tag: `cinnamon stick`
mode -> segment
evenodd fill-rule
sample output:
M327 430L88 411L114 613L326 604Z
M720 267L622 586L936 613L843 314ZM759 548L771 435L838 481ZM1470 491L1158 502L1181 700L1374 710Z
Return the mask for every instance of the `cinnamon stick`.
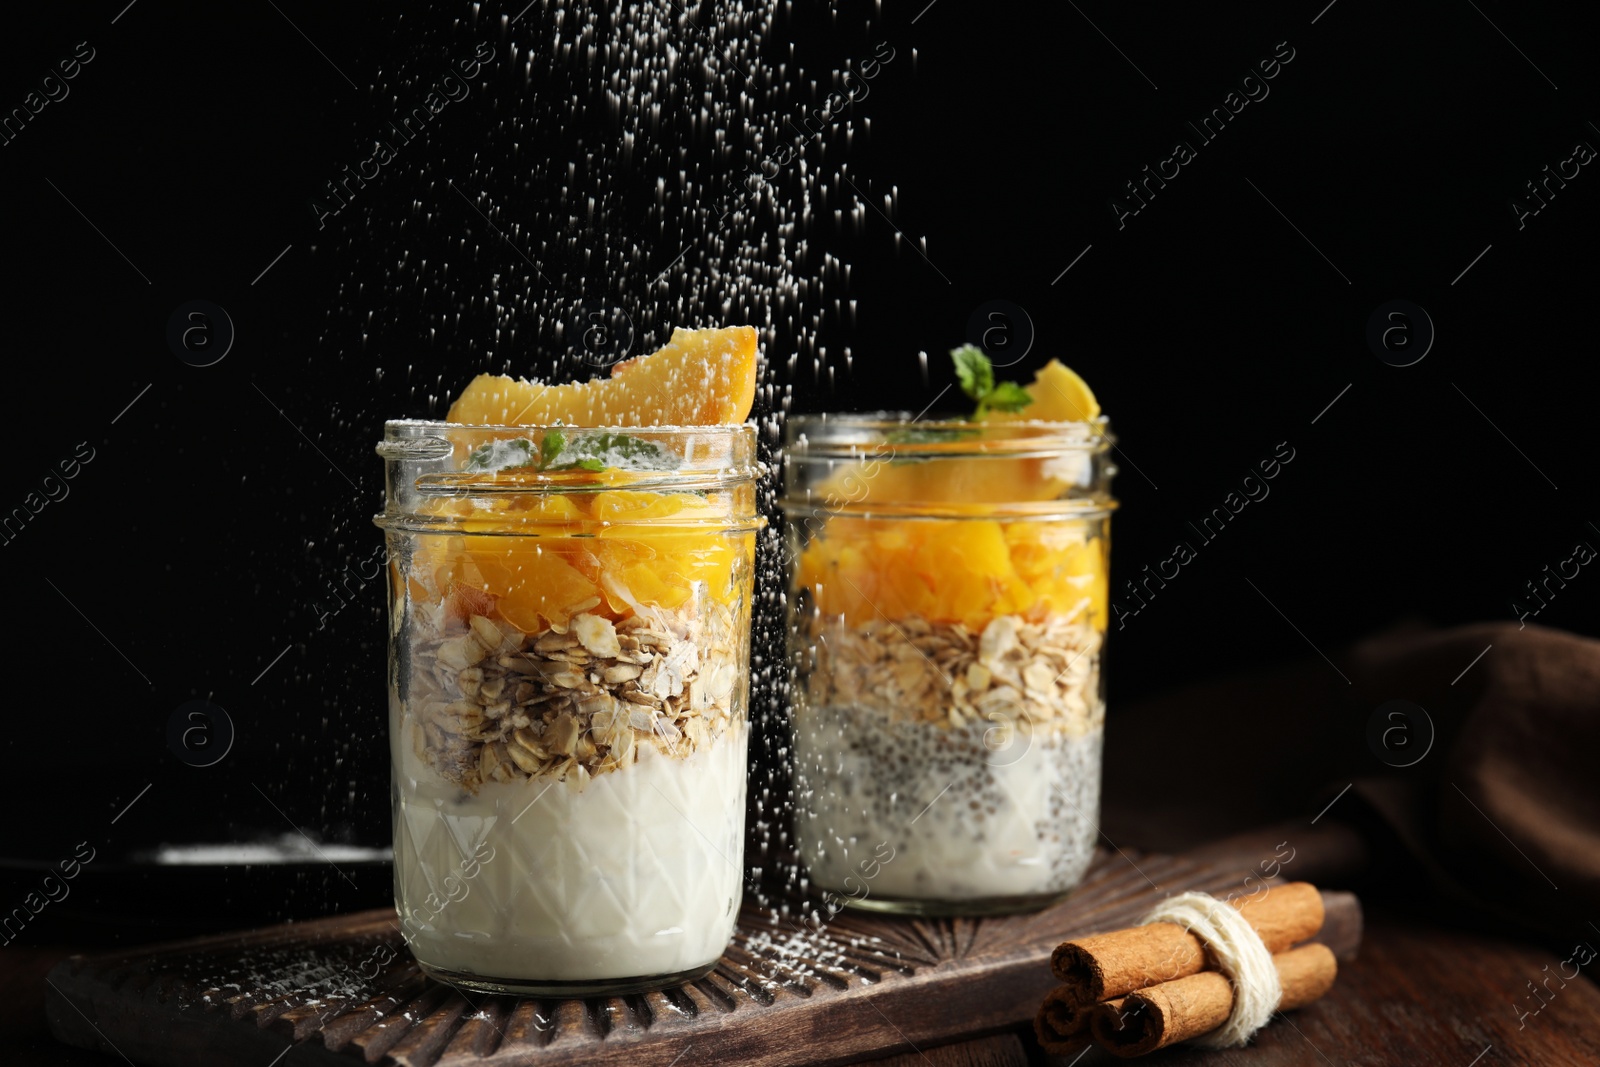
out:
M1089 1043L1087 1032L1092 1014L1103 1006L1115 1010L1123 1004L1121 998L1106 1002L1105 1006L1094 1002L1083 1003L1073 998L1066 987L1058 987L1046 996L1035 1018L1035 1032L1041 1046L1047 1053L1058 1056L1074 1055Z
M1162 983L1201 973L1209 964L1204 944L1198 937L1174 923L1156 923L1125 930L1067 941L1055 948L1050 964L1062 986L1064 998L1082 1004L1107 1000ZM1311 883L1297 882L1273 887L1258 897L1229 901L1255 928L1270 953L1277 954L1317 934L1323 924L1325 912L1322 897Z
M1232 1013L1234 994L1230 981L1218 972L1208 970L1132 993L1123 999L1094 1006L1088 1025L1095 1041L1118 1057L1131 1058L1203 1035L1220 1027ZM1290 1010L1311 1003L1327 992L1337 975L1335 956L1325 945L1311 944L1272 956L1283 992L1278 1010Z

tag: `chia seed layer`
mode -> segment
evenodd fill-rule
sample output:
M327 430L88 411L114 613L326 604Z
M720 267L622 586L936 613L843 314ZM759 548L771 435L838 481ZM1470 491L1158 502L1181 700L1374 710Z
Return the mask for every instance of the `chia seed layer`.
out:
M916 617L872 621L856 627L814 616L809 619L809 647L817 650L801 676L804 697L795 709L794 734L799 786L797 825L802 853L815 883L824 888L849 890L859 899L863 865L873 873L867 894L927 901L976 901L1061 894L1076 885L1091 860L1097 836L1104 712L1098 663L1103 636L1082 612L1030 621L1016 616L997 616L978 632L959 623L932 623ZM872 863L881 844L893 849L893 861Z
M1075 886L1089 866L1097 835L1103 729L1075 737L977 721L958 728L915 722L890 723L873 709L827 707L797 709L795 739L800 791L797 805L800 848L814 881L823 888L854 890L860 864L883 842L894 848L894 860L882 865L866 892L893 898L961 901L1060 894Z

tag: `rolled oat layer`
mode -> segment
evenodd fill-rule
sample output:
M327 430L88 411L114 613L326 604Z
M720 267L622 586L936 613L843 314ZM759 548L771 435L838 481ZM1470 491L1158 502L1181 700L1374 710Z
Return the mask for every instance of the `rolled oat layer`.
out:
M1071 617L1054 615L1035 623L1016 616L997 616L979 633L960 623L933 623L915 616L894 620L872 620L856 627L819 624L812 633L819 660L809 676L809 696L818 706L850 706L879 710L893 722L918 721L959 728L976 719L1011 718L1036 732L1079 737L1102 726L1104 710L1098 696L1098 665L1103 635L1081 615Z
M434 772L474 793L485 782L509 782L546 775L564 779L576 774L578 782L634 764L641 746L651 745L673 758L687 758L729 729L738 670L731 612L719 603L707 602L701 610L666 611L647 607L616 623L598 614L578 613L565 625L530 634L493 615L473 614L465 621L443 601L431 611L418 611L409 658L407 701L411 713L413 750Z

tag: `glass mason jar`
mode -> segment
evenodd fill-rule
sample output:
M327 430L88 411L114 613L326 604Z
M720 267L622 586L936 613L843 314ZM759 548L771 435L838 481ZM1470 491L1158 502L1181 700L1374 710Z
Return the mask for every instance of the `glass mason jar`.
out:
M487 427L394 420L378 448L387 468L384 527L389 550L390 717L396 901L406 939L422 969L441 980L484 991L563 995L612 995L664 987L707 974L730 942L741 898L750 620L755 532L755 435L751 426L592 430L570 427Z
M789 420L784 491L791 579L790 614L797 841L812 881L828 895L867 909L924 914L987 914L1035 908L1060 898L1081 880L1097 843L1104 710L1101 658L1107 620L1111 437L1104 417L1089 423L923 421L888 414L796 417Z

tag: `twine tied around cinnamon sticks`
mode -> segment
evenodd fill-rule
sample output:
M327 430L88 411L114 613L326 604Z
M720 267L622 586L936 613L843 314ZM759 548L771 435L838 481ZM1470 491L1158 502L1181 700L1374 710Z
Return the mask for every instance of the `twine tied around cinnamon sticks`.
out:
M1233 986L1233 1005L1227 1018L1220 1027L1195 1039L1197 1045L1211 1048L1242 1047L1272 1017L1282 997L1282 988L1271 956L1261 936L1240 912L1207 893L1189 892L1165 900L1143 917L1142 923L1170 922L1183 927L1204 942L1219 971Z
M1242 1045L1278 1011L1301 1007L1324 995L1337 973L1336 953L1326 944L1295 945L1322 933L1329 910L1337 910L1332 932L1336 947L1353 956L1360 929L1359 905L1350 894L1321 893L1309 883L1290 883L1245 900L1222 901L1205 894L1182 894L1154 908L1139 927L1063 942L1052 955L1052 969L1062 985L1047 995L1036 1019L1036 1031L1046 1052L1074 1055L1092 1040L1118 1056L1133 1058L1187 1039L1212 1048Z

